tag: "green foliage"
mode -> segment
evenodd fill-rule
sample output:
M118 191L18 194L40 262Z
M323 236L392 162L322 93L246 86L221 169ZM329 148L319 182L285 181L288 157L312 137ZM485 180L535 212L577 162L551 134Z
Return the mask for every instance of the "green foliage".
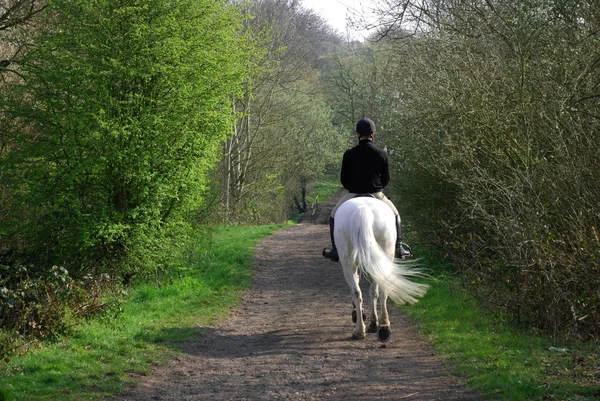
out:
M302 205L307 186L322 179L326 171L338 164L344 144L340 131L333 128L331 110L325 99L315 67L324 51L324 45L335 40L319 18L301 7L299 2L265 0L250 3L248 11L255 17L247 23L248 36L254 38L262 51L257 52L257 63L260 67L246 83L244 95L236 99L235 106L237 120L234 126L234 135L225 143L223 160L215 171L215 180L221 186L222 208L215 209L222 222L259 224L285 221L293 212L293 204Z
M282 226L263 226L259 227L219 227L210 232L198 233L210 244L210 248L198 247L192 250L195 255L186 268L171 271L170 275L161 277L161 283L140 284L129 290L130 294L124 298L118 307L73 328L72 334L60 337L53 342L46 342L22 356L13 356L8 364L3 362L0 371L0 388L9 400L74 400L105 398L132 384L131 373L147 374L154 363L160 363L177 352L182 341L194 336L223 316L235 305L240 294L250 283L253 247L260 238L270 234Z
M186 213L200 206L208 170L216 163L218 146L231 130L230 98L237 92L246 72L245 46L239 34L241 17L235 8L214 0L182 0L66 1L52 1L45 14L45 28L24 57L20 74L24 80L15 82L11 96L4 99L3 109L15 121L27 124L3 161L3 182L12 188L14 197L10 205L10 217L3 221L2 234L18 244L22 255L40 270L55 264L66 267L75 275L94 269L131 273L141 267L158 263L163 255L163 241L176 230Z
M369 117L377 123L377 131L381 132L381 126L385 121L382 114L386 108L381 107L382 91L385 81L382 71L385 67L385 63L372 46L355 43L350 43L342 46L335 52L324 56L325 62L320 79L326 89L326 95L329 103L334 111L334 122L349 134L354 134L356 122L363 117ZM349 135L349 142L353 144L354 138Z
M313 93L306 87L298 87L295 91L287 95L282 96L282 100L290 104L294 104L298 109L293 113L288 115L286 125L271 133L274 142L279 144L279 148L283 151L280 156L282 161L279 167L282 171L282 181L286 184L287 198L300 198L302 193L306 193L308 184L318 182L324 178L328 171L339 168L345 143L345 134L331 125L332 116L329 108L323 96L317 93Z
M565 341L558 344L551 339L531 332L519 331L502 322L501 316L482 308L480 303L460 290L460 286L452 276L447 274L450 269L446 266L438 266L437 258L428 258L426 263L434 274L433 278L425 280L431 287L425 297L416 305L401 308L419 322L419 327L441 356L448 359L453 370L461 376L468 378L468 382L483 398L497 401L512 400L597 400L598 378L595 373L600 366L598 358L599 350L597 345L587 345Z
M595 50L599 43L597 10L588 7L586 2L561 3L532 0L523 2L497 1L479 5L445 2L424 9L423 31L404 40L382 42L380 52L395 61L396 76L388 81L388 105L392 111L389 123L394 127L384 139L392 150L394 199L398 201L406 221L415 218L412 228L419 230L422 240L442 247L464 279L465 286L490 306L509 311L514 321L522 326L536 326L556 335L566 334L597 341L600 315L598 289L600 243L597 231L600 221L598 202L600 187L592 172L598 170L598 74Z

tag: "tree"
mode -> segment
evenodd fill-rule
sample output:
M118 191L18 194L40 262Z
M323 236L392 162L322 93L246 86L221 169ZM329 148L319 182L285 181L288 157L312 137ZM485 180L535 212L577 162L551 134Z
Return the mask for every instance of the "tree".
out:
M397 76L398 67L395 59L389 56L387 48L379 44L353 42L340 47L337 52L330 54L325 57L326 62L321 74L321 81L325 87L328 100L334 110L335 116L335 124L342 126L348 132L353 132L357 121L361 118L368 117L376 122L379 140L384 140L389 135L395 135L388 123L398 104L399 95L393 83Z
M0 0L0 96L10 96L10 85L4 85L7 81L12 82L18 79L19 57L24 53L28 37L35 33L35 19L46 6L47 2L43 0ZM8 149L13 145L14 137L13 133L19 129L12 120L8 119L0 108L0 158L2 158ZM3 187L0 192L0 222L6 218L7 205L12 201L12 195L9 188ZM0 252L6 249L6 244L0 244Z
M32 19L37 14L44 10L48 2L44 0L0 0L0 31L5 31L11 28L24 24Z
M126 271L139 268L141 259L152 262L162 244L161 238L191 210L201 205L207 171L216 163L218 147L232 129L231 98L238 91L248 69L245 44L241 35L241 16L237 9L217 0L150 0L90 1L55 0L45 11L45 29L24 57L20 73L24 81L13 83L12 96L3 98L3 108L14 122L26 122L26 128L19 133L19 144L3 159L4 181L19 196L9 219L2 228L6 236L18 238L27 251L27 257L41 267L57 264L82 272L101 268Z
M338 134L332 127L327 105L322 102L322 91L316 79L317 73L314 67L320 64L319 56L328 48L326 44L338 40L318 16L301 8L298 1L288 0L281 1L263 0L252 3L247 12L254 16L246 25L247 32L260 44L263 51L256 61L260 67L256 75L247 81L244 94L235 101L234 110L238 118L234 127L234 134L225 144L223 161L218 172L222 189L225 220L247 219L253 222L266 221L280 221L287 218L292 198L305 190L310 180L317 180L323 169L318 168L311 171L291 170L286 167L301 163L296 156L293 162L288 157L292 155L307 155L298 143L306 138L329 144L332 137L335 143ZM297 133L300 116L306 120L306 130ZM339 152L340 145L333 151L329 145L322 148L334 152ZM322 152L315 152L311 158L324 157ZM318 105L323 108L317 111L314 105Z

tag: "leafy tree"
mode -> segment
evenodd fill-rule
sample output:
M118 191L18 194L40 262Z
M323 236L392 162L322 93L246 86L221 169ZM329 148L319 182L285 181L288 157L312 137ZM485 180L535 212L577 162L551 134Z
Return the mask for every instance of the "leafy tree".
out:
M321 19L309 11L302 9L298 1L289 0L283 1L264 0L253 2L247 11L254 16L247 24L247 32L257 40L263 50L256 62L260 66L256 75L247 80L244 95L236 99L234 109L238 118L234 127L234 134L225 144L223 162L216 173L222 189L225 220L278 221L287 218L292 199L306 191L306 186L312 181L318 180L323 174L322 166L332 159L331 152L338 152L342 145L337 132L332 127L328 106L323 101L322 90L319 86L315 67L320 65L320 55L329 47L325 44L339 41ZM299 158L307 155L307 148L302 149L300 144L305 137L314 142L328 144L312 154L304 162ZM295 169L289 168L321 158L315 168ZM299 132L301 117L306 127L303 132ZM338 147L332 151L331 142L338 142Z
M325 88L328 101L334 111L334 123L342 127L346 132L354 132L356 122L361 118L366 117L373 119L377 127L378 141L382 147L386 145L387 138L397 135L396 129L388 123L396 113L401 99L395 82L402 79L399 74L398 60L390 56L394 52L389 47L379 44L351 42L339 47L337 52L325 56L325 64L321 72L321 81ZM351 137L351 144L355 143L355 137Z
M200 205L207 172L216 162L218 147L232 129L231 98L238 90L248 68L245 43L241 36L241 17L238 9L217 0L99 0L89 1L55 0L45 11L44 29L23 59L19 80L13 84L11 97L5 97L2 107L14 122L26 125L18 137L18 144L3 160L4 184L12 187L17 196L11 212L12 219L4 222L1 232L4 238L17 239L26 260L39 264L40 268L57 264L82 272L98 268L126 271L138 269L141 261L157 262L164 235L181 222L186 213Z
M4 85L8 82L13 82L18 79L19 59L24 52L29 37L34 34L36 17L46 6L47 2L43 0L1 0L0 6L0 96L10 96L11 85ZM0 108L0 159L13 144L15 137L14 133L20 129L17 124L9 119ZM0 222L6 218L7 205L12 202L12 191L5 186L0 189ZM0 253L7 248L7 244L0 244Z

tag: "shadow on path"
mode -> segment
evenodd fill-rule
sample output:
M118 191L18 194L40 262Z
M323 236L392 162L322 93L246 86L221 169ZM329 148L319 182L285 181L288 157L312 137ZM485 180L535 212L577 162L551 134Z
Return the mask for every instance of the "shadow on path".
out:
M323 258L320 253L329 240L328 225L301 223L287 228L264 239L256 248L252 286L240 301L239 307L215 327L198 327L199 336L180 345L182 354L142 379L140 384L125 391L113 400L325 400L441 400L448 401L477 400L476 395L465 388L463 380L449 374L442 361L434 356L432 350L419 336L412 323L397 308L389 308L393 333L391 342L381 345L372 334L362 341L352 341L351 298L339 264ZM176 333L169 330L190 330L190 328L166 329L163 335L167 338ZM361 285L364 292L368 283L363 279Z

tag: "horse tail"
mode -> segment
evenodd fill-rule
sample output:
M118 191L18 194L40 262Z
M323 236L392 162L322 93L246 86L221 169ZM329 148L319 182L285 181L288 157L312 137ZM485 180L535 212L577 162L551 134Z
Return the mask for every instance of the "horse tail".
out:
M415 268L415 263L411 261L402 261L396 260L384 251L376 239L373 230L375 217L372 208L361 204L357 209L354 217L350 237L353 247L350 257L352 262L359 267L362 272L385 291L390 298L400 304L415 304L426 292L429 286L409 281L406 277L423 275Z

